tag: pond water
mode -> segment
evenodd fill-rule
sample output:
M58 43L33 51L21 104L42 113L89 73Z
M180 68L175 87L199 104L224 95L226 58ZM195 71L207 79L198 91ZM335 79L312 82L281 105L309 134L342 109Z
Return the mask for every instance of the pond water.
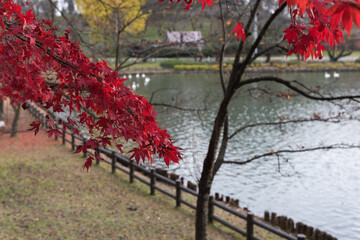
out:
M227 195L240 200L240 207L247 207L256 214L262 216L265 210L290 217L297 221L316 227L341 239L360 239L360 149L333 149L296 153L285 153L282 158L272 157L262 158L245 165L223 164L215 178L212 191ZM157 107L159 125L167 129L178 145L183 148L184 160L179 164L171 164L170 170L179 174L188 180L195 181L199 178L203 159L205 155L215 113L218 107L222 94L217 75L196 74L192 75L179 75L152 76L149 83L145 88L143 79L131 79L139 84L136 93L146 96L154 103L163 103L185 108L207 109L204 111L183 111L167 107ZM225 160L243 161L257 155L267 153L273 150L291 149L296 150L340 143L360 145L360 126L357 120L352 119L338 123L320 122L316 121L276 126L262 126L249 128L236 135L229 144ZM358 104L344 101L340 105L332 103L308 100L301 96L277 97L276 93L286 91L283 87L272 84L254 84L248 88L262 89L271 94L263 94L259 91L252 91L252 98L245 89L236 96L230 105L230 133L243 126L254 123L277 121L281 118L298 119L316 117L326 118L341 113L346 118L359 118ZM289 80L295 79L314 88L321 86L321 93L330 93L334 96L341 94L359 94L360 88L359 73L341 73L340 79L329 78L325 79L323 71L318 73L282 73L276 75ZM156 167L167 167L160 161L155 161Z

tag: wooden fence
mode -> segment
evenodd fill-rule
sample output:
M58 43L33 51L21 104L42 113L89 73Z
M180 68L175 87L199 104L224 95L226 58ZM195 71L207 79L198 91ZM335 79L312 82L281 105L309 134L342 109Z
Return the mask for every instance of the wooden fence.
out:
M172 180L156 172L155 169L148 169L135 163L134 161L124 157L117 152L99 147L94 150L100 155L103 154L109 158L104 160L104 162L110 165L112 173L119 170L129 175L129 179L130 183L133 183L135 179L149 186L150 195L155 195L156 190L176 200L175 201L176 207L179 207L183 204L195 210L196 206L182 198L182 192L185 192L197 197L197 192L189 188L182 185L180 180ZM208 220L211 223L215 221L246 237L247 240L261 240L254 236L254 226L257 226L285 239L292 240L305 240L305 234L297 234L297 237L293 236L254 218L254 215L250 212L244 214L215 200L210 195ZM88 138L85 136L78 136L72 131L59 128L57 124L55 124L56 128L62 130L62 144L70 143L73 151L76 146L76 141L85 144ZM237 217L246 221L246 230L242 229L215 215L214 212L215 207L223 210ZM45 115L45 111L48 115L52 115L52 113L31 105L30 104L28 111L47 128L48 126ZM169 192L156 185L156 179L160 180L174 187L175 187L175 194ZM135 171L139 171L149 178L147 180L135 174ZM84 155L85 158L87 154L94 156L94 152L88 151ZM57 135L54 140L58 140ZM97 160L95 164L100 164ZM68 135L70 139L67 138Z

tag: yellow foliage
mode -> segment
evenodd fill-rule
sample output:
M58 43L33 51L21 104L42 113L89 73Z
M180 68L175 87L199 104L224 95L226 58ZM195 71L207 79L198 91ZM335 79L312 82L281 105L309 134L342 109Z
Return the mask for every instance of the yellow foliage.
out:
M121 31L122 27L126 33L135 34L139 32L144 30L146 20L149 14L143 14L141 7L145 4L146 0L76 0L76 3L82 15L84 16L88 23L92 28L92 34L94 37L102 39L104 36L104 34L109 34L116 33L117 26ZM118 26L116 25L118 20Z

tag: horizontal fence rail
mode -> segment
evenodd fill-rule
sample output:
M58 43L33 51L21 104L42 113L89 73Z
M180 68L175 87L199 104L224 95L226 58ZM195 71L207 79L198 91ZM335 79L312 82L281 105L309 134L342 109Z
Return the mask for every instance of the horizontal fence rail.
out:
M109 159L103 158L103 162L111 165L111 170L113 174L117 169L129 175L129 179L130 183L133 183L135 179L149 186L150 194L153 195L158 191L176 200L176 206L179 207L183 204L195 210L196 206L182 198L182 192L185 192L196 197L199 196L197 192L181 184L180 180L175 181L164 176L156 172L155 169L148 169L142 166L135 164L135 162L124 157L115 151L98 147L95 150L99 156L104 155ZM210 223L214 221L218 222L232 230L246 237L247 240L261 240L254 236L254 226L257 226L285 239L292 240L305 240L305 234L299 234L295 237L254 218L254 215L248 211L246 215L231 208L226 205L214 200L211 195L209 202L209 210L208 219ZM56 128L62 132L62 144L70 143L73 151L76 146L76 140L82 144L86 143L89 138L84 135L76 135L73 130L69 129L59 128L58 124L54 124ZM246 221L246 230L237 227L223 219L214 215L214 208L216 207ZM28 111L38 120L42 123L42 126L49 127L44 112L49 115L55 118L52 112L36 107L32 105L29 105ZM156 185L157 179L171 186L175 186L175 194L169 192ZM84 154L84 158L88 154L92 156L96 155L91 151L87 150ZM135 171L143 173L142 177L135 173ZM66 119L56 117L66 123ZM58 140L57 135L54 140ZM99 164L98 159L95 164ZM68 135L70 139L66 138Z

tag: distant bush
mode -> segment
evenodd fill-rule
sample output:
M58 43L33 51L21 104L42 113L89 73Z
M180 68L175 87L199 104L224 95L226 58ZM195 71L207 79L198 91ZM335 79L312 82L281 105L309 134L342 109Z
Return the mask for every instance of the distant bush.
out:
M202 64L204 65L175 65L174 68L175 70L180 71L217 71L219 70L219 66L215 64L208 65Z
M358 62L344 62L344 65L347 67L355 67L360 68L360 61Z
M178 59L172 59L170 60L162 61L160 64L161 67L166 68L174 68L175 65L182 65L184 64L183 61L182 61Z
M168 68L174 68L174 66L179 65L208 65L208 63L206 62L196 62L196 63L192 61L183 61L179 59L169 59L171 60L162 61L160 64L161 67Z

